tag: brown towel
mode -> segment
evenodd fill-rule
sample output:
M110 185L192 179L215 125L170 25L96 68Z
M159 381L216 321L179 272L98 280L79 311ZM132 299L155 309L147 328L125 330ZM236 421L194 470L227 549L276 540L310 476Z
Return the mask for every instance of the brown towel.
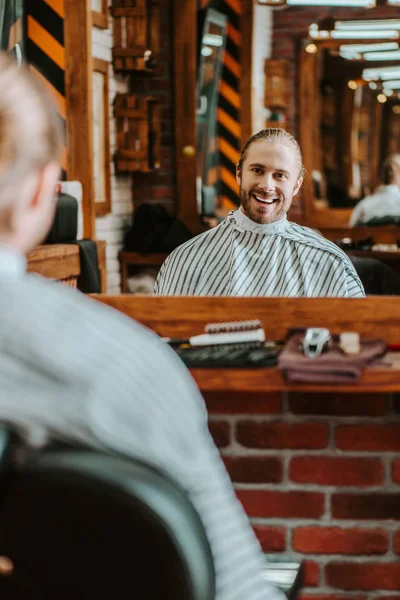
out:
M312 358L306 357L300 347L305 333L296 333L289 338L279 356L278 365L284 372L288 381L323 383L352 383L357 381L365 366L378 363L387 351L387 345L385 341L380 339L360 341L360 353L356 355L345 355L341 350L337 342L330 342L328 349L319 356Z

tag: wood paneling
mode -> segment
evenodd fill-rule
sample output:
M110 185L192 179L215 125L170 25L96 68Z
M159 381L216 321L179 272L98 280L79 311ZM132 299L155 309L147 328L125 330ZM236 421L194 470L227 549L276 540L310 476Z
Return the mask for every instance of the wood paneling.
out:
M92 14L89 0L68 0L65 4L66 89L67 111L67 167L69 180L76 180L82 182L83 192L83 206L84 236L91 239L95 239L95 230L94 189L93 174L91 166L93 161L92 86Z
M254 9L252 1L246 1L242 3L242 12L240 21L241 25L241 68L242 74L240 82L241 110L241 142L242 148L253 132L252 129L252 78L253 56L253 17Z
M100 141L102 148L97 150L100 161L98 168L98 176L103 179L103 184L101 188L103 191L103 198L98 198L94 197L95 205L95 212L97 217L111 212L111 169L110 165L111 161L110 144L110 126L109 103L109 78L108 74L109 66L108 62L97 58L93 58L93 71L102 74L102 92L100 100L102 103L102 112L103 122L99 124L100 130Z
M196 0L173 0L174 38L174 83L175 105L175 134L176 156L176 194L177 216L194 234L202 231L198 215L196 193L196 53L197 36L196 19Z

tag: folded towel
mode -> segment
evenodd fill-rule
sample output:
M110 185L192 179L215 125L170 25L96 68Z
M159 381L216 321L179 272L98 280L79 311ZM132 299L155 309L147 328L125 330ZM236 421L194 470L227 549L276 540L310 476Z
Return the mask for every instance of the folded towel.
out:
M380 363L387 350L387 345L385 341L380 339L360 341L360 353L356 355L346 355L340 348L338 342L330 341L327 350L317 357L311 358L304 355L301 346L305 333L294 333L287 341L279 356L278 365L284 372L287 379L291 382L336 383L352 383L358 380L365 366Z

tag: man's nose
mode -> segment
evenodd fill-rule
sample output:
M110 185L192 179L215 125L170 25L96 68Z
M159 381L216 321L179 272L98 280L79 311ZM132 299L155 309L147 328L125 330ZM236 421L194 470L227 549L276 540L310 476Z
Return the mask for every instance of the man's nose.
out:
M273 191L275 188L275 182L272 173L265 173L260 182L260 186L263 190L268 191Z

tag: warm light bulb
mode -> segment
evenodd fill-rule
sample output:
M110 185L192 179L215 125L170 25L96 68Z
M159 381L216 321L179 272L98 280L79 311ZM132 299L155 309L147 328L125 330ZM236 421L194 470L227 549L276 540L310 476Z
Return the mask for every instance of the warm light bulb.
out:
M381 103L385 103L387 100L387 99L386 95L382 94L379 94L377 97L377 101Z
M353 90L357 89L357 85L356 81L353 80L349 80L347 85L348 85L349 88Z
M400 105L394 105L392 108L393 113L398 114L400 114Z
M311 43L305 47L306 52L310 53L311 54L315 54L317 51L317 46L315 44Z

